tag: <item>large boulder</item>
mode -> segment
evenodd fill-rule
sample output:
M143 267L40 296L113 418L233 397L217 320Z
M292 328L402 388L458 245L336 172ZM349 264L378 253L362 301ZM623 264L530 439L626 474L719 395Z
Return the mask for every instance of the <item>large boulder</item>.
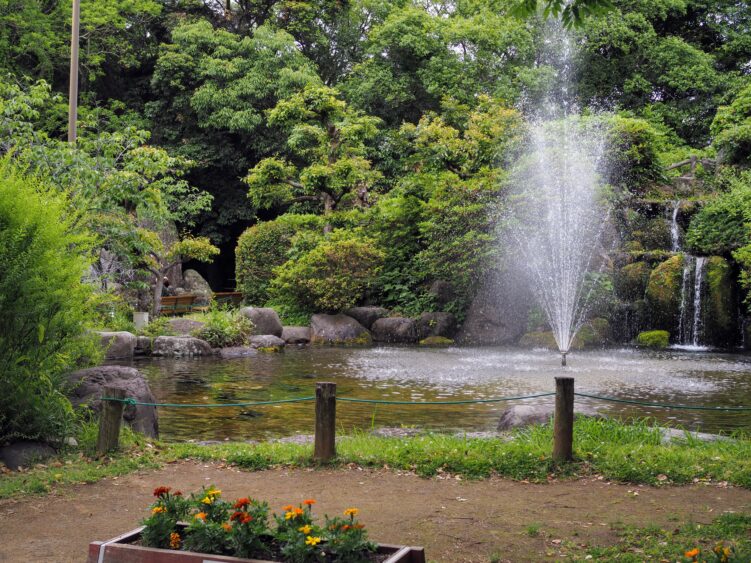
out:
M651 328L674 332L679 325L684 259L683 255L676 255L660 263L650 274L646 292L646 298L650 313L649 323Z
M302 326L285 326L283 329L281 338L288 344L308 344L311 340L311 331L310 327Z
M451 338L455 332L456 326L456 319L453 314L446 312L427 312L421 314L416 320L416 327L418 339L422 340L429 337L436 336Z
M223 359L232 359L255 356L258 354L255 348L248 346L237 346L235 347L230 347L222 348L218 351L218 355Z
M439 280L434 280L429 289L429 293L433 298L436 303L440 306L444 306L456 298L456 293L451 283L445 280Z
M194 320L185 318L174 318L167 321L173 334L179 336L189 336L195 332L198 331L205 326L204 322Z
M527 317L533 301L527 284L521 282L522 276L507 275L488 278L481 286L473 299L464 322L456 338L459 343L478 345L494 345L515 343L527 330Z
M282 351L285 345L285 341L282 339L276 336L268 334L269 335L255 335L250 337L250 348L272 351Z
M353 318L342 314L333 315L323 314L316 314L311 317L311 343L329 345L367 345L372 343L372 338L370 332L357 321Z
M418 338L416 322L413 319L401 317L380 318L372 324L371 329L373 340L377 342L392 343L413 343L417 342Z
M502 413L497 426L497 430L502 431L531 425L548 423L553 416L555 409L553 404L546 404L530 405L523 404L519 405L515 405L507 409ZM602 416L594 408L583 405L577 405L575 408L575 416L589 416L598 417Z
M361 307L353 307L344 311L344 314L353 318L365 328L370 329L375 321L388 315L389 311L383 307L371 306L365 306Z
M100 337L101 345L105 352L105 359L109 360L120 359L128 359L133 357L137 341L136 336L130 332L120 331L118 332L98 332Z
M254 326L253 333L257 335L273 335L277 337L282 337L283 326L280 319L276 311L271 308L246 307L241 309L240 313L250 319Z
M21 468L28 468L37 463L40 463L53 456L57 452L49 445L41 442L31 441L21 441L0 447L0 461L9 469L15 471Z
M109 365L79 370L70 374L68 378L72 388L69 397L74 406L85 405L97 412L101 410L101 398L104 394L104 387L114 387L125 391L126 397L135 399L140 402L155 403L155 399L144 376L135 368L123 366ZM123 416L124 420L136 431L151 437L158 437L158 416L156 407L139 405L125 405Z
M135 356L150 356L152 352L153 344L153 338L148 336L137 336L137 341L135 349Z
M198 338L182 336L160 336L155 338L152 344L152 356L180 357L205 356L212 355L213 351L209 343Z
M208 283L197 271L190 269L183 271L183 282L182 287L186 292L197 296L194 305L204 306L209 305L213 295L213 291Z

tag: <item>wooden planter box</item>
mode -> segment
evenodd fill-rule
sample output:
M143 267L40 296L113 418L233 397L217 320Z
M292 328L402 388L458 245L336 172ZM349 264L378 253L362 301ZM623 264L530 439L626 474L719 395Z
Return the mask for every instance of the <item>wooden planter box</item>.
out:
M89 544L88 563L274 563L266 560L248 559L217 555L210 555L192 552L143 547L138 545L133 545L140 537L143 526L106 541L96 541ZM378 544L377 554L389 556L381 563L425 563L424 549L420 547L412 547Z

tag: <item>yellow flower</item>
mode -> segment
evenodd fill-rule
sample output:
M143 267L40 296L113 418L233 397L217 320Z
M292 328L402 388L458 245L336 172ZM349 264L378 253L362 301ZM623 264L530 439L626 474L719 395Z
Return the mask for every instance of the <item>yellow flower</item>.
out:
M359 509L355 508L349 508L344 511L344 515L353 517L357 515L359 513Z
M314 546L321 542L321 538L319 537L308 536L306 539L306 545Z
M152 509L152 514L166 513L166 508L162 506L157 506Z
M285 520L289 520L295 517L296 516L295 512L291 511L289 511L285 513Z
M304 526L299 528L298 531L299 531L306 535L309 535L312 529L311 526L307 525Z
M699 548L695 548L691 550L684 553L685 557L690 558L695 558L700 552Z
M212 487L207 491L207 495L212 497L216 497L221 496L222 492L221 490L217 489L216 489Z
M213 498L208 496L207 496L203 498L201 502L205 504L210 504L213 502Z
M170 548L173 549L179 549L180 545L181 538L179 534L175 532L174 532L170 534Z
M205 522L207 515L205 512L199 512L193 517L196 519L197 519L201 520Z

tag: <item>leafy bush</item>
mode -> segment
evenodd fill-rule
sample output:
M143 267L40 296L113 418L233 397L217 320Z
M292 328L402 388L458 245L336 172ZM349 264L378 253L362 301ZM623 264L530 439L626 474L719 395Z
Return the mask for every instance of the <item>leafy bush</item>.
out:
M368 290L373 284L383 264L384 254L374 243L372 239L361 237L351 231L338 230L311 250L296 259L292 259L274 270L276 277L271 284L270 291L273 297L280 300L297 304L301 310L313 312L337 312L355 305L362 300Z
M193 334L197 337L203 339L213 347L218 348L234 346L241 346L247 344L253 331L253 323L237 310L217 308L212 308L201 320L206 324Z
M637 337L637 344L644 347L658 349L663 349L667 347L669 342L669 335L668 331L660 330L649 331L641 332Z
M265 303L269 299L268 286L273 276L273 269L287 261L287 253L291 246L293 236L302 230L313 230L322 228L322 221L318 216L286 214L273 221L259 223L249 228L239 237L236 249L236 282L238 291L242 292L247 303L257 305Z
M140 331L140 335L151 337L166 336L173 336L174 332L170 324L170 318L162 316L163 317L152 317L149 323Z
M85 333L86 322L92 311L91 289L81 281L89 266L88 253L92 239L75 231L77 219L70 211L69 202L38 180L24 176L5 159L0 162L0 302L0 443L18 438L61 438L69 431L75 414L66 396L66 373L100 356L95 344Z
M711 126L711 131L718 154L719 160L732 164L749 164L751 160L751 85L742 90L729 106L720 106L717 110L716 116Z
M612 185L618 185L632 193L640 196L646 192L647 188L663 178L662 166L658 153L658 137L657 132L650 123L644 120L621 116L614 116L609 120L605 161L608 165L607 178Z
M704 254L727 254L744 246L751 241L751 235L747 226L751 221L751 172L745 172L730 179L729 183L730 189L706 205L693 217L686 235L686 242L691 249Z

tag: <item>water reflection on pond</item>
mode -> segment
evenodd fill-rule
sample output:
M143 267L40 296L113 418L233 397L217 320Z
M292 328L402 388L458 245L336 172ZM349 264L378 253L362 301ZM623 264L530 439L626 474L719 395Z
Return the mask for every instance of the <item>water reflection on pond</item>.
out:
M551 352L493 348L426 349L389 347L355 349L337 348L288 348L285 352L231 360L206 359L162 360L150 359L132 363L145 373L159 402L194 403L221 403L271 400L314 395L315 381L335 381L339 395L363 398L421 401L499 397L553 391L554 376L563 374L575 377L578 391L646 401L693 405L751 406L751 356L738 354L696 353L674 350L656 353L627 350L609 350L571 354L568 368L560 368L560 358ZM213 409L160 409L160 432L166 440L188 440L257 439L311 433L313 425L313 402L271 406ZM366 405L338 402L338 427L347 430L377 426L411 426L439 430L491 430L507 403L438 406ZM751 429L751 414L672 410L608 403L578 398L608 413L624 416L652 416L662 422L710 431Z

